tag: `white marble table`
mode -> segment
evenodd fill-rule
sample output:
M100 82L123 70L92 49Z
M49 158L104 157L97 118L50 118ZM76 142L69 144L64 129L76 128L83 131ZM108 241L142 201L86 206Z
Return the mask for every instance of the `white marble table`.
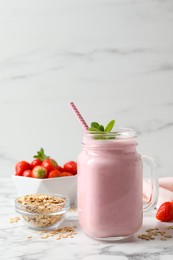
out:
M46 239L42 239L38 231L29 229L20 221L16 223L9 223L9 218L17 216L14 210L14 205L15 193L12 181L10 178L0 178L0 259L3 260L7 259L16 260L38 260L40 259L45 260L49 259L54 260L54 259L67 260L80 260L78 259L87 260L117 260L115 259L122 260L128 259L139 260L146 259L173 260L173 238L170 238L165 241L161 241L159 237L157 237L153 240L147 241L139 239L137 235L144 233L145 230L149 228L157 227L161 230L165 230L167 226L173 223L161 223L155 220L154 213L145 216L143 226L138 234L137 234L128 241L120 242L102 242L90 239L82 232L79 226L76 212L70 212L67 217L66 222L62 225L69 226L77 225L77 235L73 238L65 238L58 240L54 237L50 237ZM173 234L173 229L168 232ZM32 238L28 238L28 236L32 236Z

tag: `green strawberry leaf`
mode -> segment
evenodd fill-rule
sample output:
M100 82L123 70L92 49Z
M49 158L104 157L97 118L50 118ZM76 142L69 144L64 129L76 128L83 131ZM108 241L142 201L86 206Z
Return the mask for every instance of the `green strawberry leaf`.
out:
M37 154L32 157L35 158L42 160L40 161L43 161L48 158L50 158L50 156L45 155L43 147L42 149L41 147L39 151L37 151Z

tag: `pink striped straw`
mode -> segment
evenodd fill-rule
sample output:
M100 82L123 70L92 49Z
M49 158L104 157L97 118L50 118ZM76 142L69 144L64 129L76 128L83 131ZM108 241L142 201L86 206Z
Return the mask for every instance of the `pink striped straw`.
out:
M74 113L81 124L84 130L87 131L88 130L88 126L86 122L85 121L77 108L73 102L71 102L69 103L70 107Z

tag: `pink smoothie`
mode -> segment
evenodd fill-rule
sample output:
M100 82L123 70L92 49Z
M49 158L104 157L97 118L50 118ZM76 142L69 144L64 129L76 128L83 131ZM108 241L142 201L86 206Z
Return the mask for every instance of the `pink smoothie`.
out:
M78 208L79 220L81 227L86 234L94 238L126 237L133 234L138 231L142 224L142 183L143 179L142 172L142 163L140 155L136 151L136 143L134 138L118 140L93 140L87 137L84 141L83 150L78 158Z

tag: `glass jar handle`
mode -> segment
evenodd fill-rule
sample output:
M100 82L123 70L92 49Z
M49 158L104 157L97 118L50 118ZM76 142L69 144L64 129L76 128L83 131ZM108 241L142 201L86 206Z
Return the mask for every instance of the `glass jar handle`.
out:
M143 163L146 163L149 167L150 178L151 192L150 196L149 201L146 206L143 207L143 211L146 212L152 210L156 206L158 198L158 179L156 173L156 165L153 159L150 157L146 155L141 155L141 156Z

